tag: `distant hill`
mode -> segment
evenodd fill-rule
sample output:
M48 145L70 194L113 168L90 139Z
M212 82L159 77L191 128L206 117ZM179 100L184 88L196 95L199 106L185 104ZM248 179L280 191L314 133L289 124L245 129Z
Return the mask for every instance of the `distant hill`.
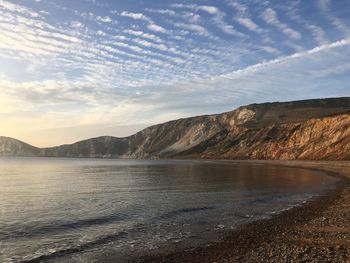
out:
M0 156L36 156L40 155L40 149L18 140L12 138L0 136Z
M131 136L122 138L107 136L89 139L72 144L40 149L11 138L0 137L0 156L36 156L59 157L87 157L110 158L192 158L257 159L299 159L322 160L350 160L350 97L336 98L256 104L241 107L233 111L219 114L180 119L149 127Z

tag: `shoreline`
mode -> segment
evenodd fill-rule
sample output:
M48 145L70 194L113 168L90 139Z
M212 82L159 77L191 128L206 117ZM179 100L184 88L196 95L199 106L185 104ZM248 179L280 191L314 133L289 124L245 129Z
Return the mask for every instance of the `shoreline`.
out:
M335 212L331 208L339 209L339 201L346 199L349 203L347 208L349 209L348 222L350 222L350 162L297 161L258 161L252 160L242 161L232 160L241 163L254 163L307 169L326 173L329 176L336 177L340 179L335 188L301 205L282 212L268 219L259 220L246 224L239 228L228 233L222 240L207 247L197 247L166 253L152 254L140 257L131 258L128 262L148 263L153 262L250 262L297 262L310 260L314 262L345 262L350 256L350 223L340 230L346 230L345 237L349 232L349 241L344 240L344 232L338 230L340 226L336 222L342 218L340 214L343 210ZM331 241L327 239L327 234L332 236ZM227 162L231 162L231 160L220 160ZM331 218L325 217L329 213ZM335 221L335 225L331 221Z

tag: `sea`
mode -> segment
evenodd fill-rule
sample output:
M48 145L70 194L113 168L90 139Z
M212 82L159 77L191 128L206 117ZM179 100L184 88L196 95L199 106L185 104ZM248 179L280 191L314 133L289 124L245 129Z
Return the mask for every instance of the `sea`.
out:
M21 262L109 262L123 262L133 257L163 252L191 249L198 246L207 246L220 241L227 233L256 220L269 218L281 212L302 204L336 187L337 179L319 171L255 163L251 162L187 160L125 160L113 159L11 158L0 158L0 263Z

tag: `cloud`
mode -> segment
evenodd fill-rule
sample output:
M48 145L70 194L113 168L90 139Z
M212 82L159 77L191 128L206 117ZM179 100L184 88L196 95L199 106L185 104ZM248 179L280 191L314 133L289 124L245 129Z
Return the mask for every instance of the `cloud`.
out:
M213 5L171 5L162 2L157 9L147 9L140 5L140 12L134 13L126 11L117 13L95 8L88 2L84 12L50 2L35 3L23 1L23 6L0 0L0 69L0 116L2 120L0 130L11 136L19 135L25 137L25 130L32 134L47 127L52 130L51 136L59 138L61 130L68 127L81 131L84 136L99 135L103 133L118 135L117 129L110 133L109 125L117 126L159 122L174 118L229 110L242 104L261 101L298 99L313 96L349 95L349 65L348 58L350 54L349 40L316 19L317 15L303 18L304 12L293 13L280 5L273 7L271 2L245 1L231 1L234 10L224 11ZM337 42L316 44L316 48L309 48L313 43L306 33L302 42L296 37L285 38L260 26L260 18L252 15L269 8L274 11L269 16L270 25L288 33L285 27L289 27L284 20L292 21L293 28L313 34L312 40L320 40L328 34L335 39L344 39ZM243 39L230 37L236 25L249 30ZM27 12L41 13L33 7L42 9L48 6L50 17L33 15ZM343 13L331 9L332 5L326 5L330 14L340 20ZM288 46L302 50L290 55ZM20 125L31 127L21 131L15 129ZM275 14L287 10L286 18ZM116 14L122 23L114 26ZM66 12L65 18L55 16L62 11ZM82 131L88 128L95 131L87 134ZM93 126L104 127L96 131ZM263 42L270 37L270 42ZM80 138L78 132L75 138Z
M312 33L312 34L318 42L319 43L328 43L329 41L326 36L326 34L324 30L317 26L309 24L305 24L306 28L310 30Z
M176 12L172 10L168 9L154 9L146 8L145 11L153 13L156 13L164 15L172 16L176 16Z
M192 5L180 4L172 4L171 7L176 8L189 9L197 12L201 11L213 16L212 20L217 27L223 32L237 37L242 37L245 35L244 34L238 31L231 25L225 22L225 13L221 11L216 7L214 6L202 5L198 5L190 4ZM198 27L195 31L199 32ZM203 32L202 35L204 35Z
M199 14L192 12L186 12L182 13L181 17L184 18L184 19L189 21L190 23L197 24L200 22L201 18Z
M240 16L245 15L248 9L249 8L245 5L236 1L230 0L225 2L230 6L231 6L237 10Z
M329 40L327 39L325 31L320 27L316 25L311 23L306 19L303 18L300 14L299 7L300 3L301 2L297 1L296 2L292 2L290 5L286 6L287 14L290 19L300 24L310 31L315 40L318 44L322 44L329 43Z
M177 49L167 47L166 45L162 44L156 44L145 40L139 39L135 38L137 39L133 39L134 42L138 44L143 46L150 47L163 51L169 51L167 52L177 53L176 50Z
M162 27L153 23L150 23L147 27L149 30L162 33L167 33L167 31Z
M71 21L70 24L71 27L75 29L83 29L85 27L81 22L77 21Z
M243 69L237 70L229 74L222 76L228 78L235 76L252 73L260 70L269 68L270 66L277 65L285 64L292 61L310 56L310 55L315 54L326 51L345 46L349 46L350 44L350 40L344 39L332 43L330 44L326 44L304 51L295 53L291 55L278 58L265 62L260 63L250 66L247 67Z
M338 31L342 32L346 37L350 35L350 30L344 22L343 22L338 18L332 15L330 11L331 11L331 0L319 0L318 3L318 5L321 10L326 16L326 17Z
M102 16L104 17L100 16L97 16L96 18L96 22L97 21L105 23L111 23L112 21L112 19L108 16Z
M151 54L151 52L144 50L141 48L137 46L130 45L126 43L120 42L111 42L109 41L104 43L120 47L126 48L132 50L132 51L144 54Z
M125 33L135 36L146 38L156 42L163 42L161 38L153 34L147 33L140 31L139 31L128 29L129 30L124 30Z
M237 17L236 20L239 23L243 26L250 30L258 33L262 33L263 31L258 25L249 18L245 17Z
M0 8L9 11L18 13L29 16L35 18L41 17L42 16L38 13L34 11L29 8L9 2L4 0L0 0Z
M124 11L123 12L119 14L122 16L131 18L135 20L141 20L149 22L152 22L152 20L143 14L141 13L135 13Z
M0 41L0 57L13 60L13 59L31 64L25 67L31 70L32 73L48 74L52 77L57 74L65 75L72 71L78 71L80 75L90 81L101 81L106 82L106 86L116 82L122 85L131 85L136 86L140 83L145 83L145 79L138 77L139 81L131 81L126 79L131 78L131 74L139 74L145 76L145 72L149 73L157 71L160 73L169 69L169 65L176 59L167 54L159 53L155 50L146 50L141 47L121 42L122 41L130 41L130 38L118 35L112 36L109 30L105 31L101 30L94 31L92 30L86 31L87 27L81 22L75 21L69 23L70 26L64 30L52 26L46 22L16 16L8 14L4 14L0 20L0 30L2 34ZM110 72L104 69L100 71L95 70L102 64L109 65L105 62L111 60L115 62L109 66L112 70L109 77L104 77L104 72ZM141 36L160 42L160 38L152 34L145 33ZM166 52L180 54L174 48L167 46ZM88 39L96 39L96 35L100 38L96 41L92 42ZM133 51L150 57L147 57L134 54ZM151 74L149 78L157 79ZM164 46L156 46L161 48ZM117 42L113 41L116 38Z
M248 6L245 5L241 3L234 1L227 1L226 3L230 6L234 8L236 10L237 14L235 14L235 21L237 22L242 26L246 28L251 31L261 34L264 33L264 30L250 18L249 9L248 11Z
M196 6L195 9L207 12L208 13L214 15L220 14L222 12L219 9L213 6L201 5L203 6Z
M131 18L137 20L142 20L148 22L147 28L152 31L160 33L168 33L167 30L153 22L154 21L150 18L141 13L135 13L124 11L119 15Z
M330 44L318 46L314 48L301 52L295 53L289 56L284 56L265 62L259 63L225 74L214 77L203 78L195 80L174 83L165 87L164 92L155 99L151 100L155 104L162 102L165 108L170 108L174 110L179 110L187 105L191 105L191 112L195 112L198 106L198 112L205 114L202 107L203 103L208 106L216 107L218 111L230 110L235 106L256 102L310 98L314 97L339 96L349 95L348 86L335 86L333 91L329 89L329 83L340 83L343 81L333 76L336 74L345 74L350 71L349 63L346 59L338 60L340 54L350 54L350 41L344 39ZM182 98L180 103L174 98ZM288 99L285 97L288 92ZM310 92L310 96L305 96Z
M259 50L260 49L266 52L273 54L277 54L277 55L281 54L281 51L273 47L267 46L259 46Z
M215 7L211 6L199 6L198 9L206 12L213 15L213 20L217 27L221 29L224 33L232 35L238 37L242 37L245 35L244 34L236 30L235 29L233 26L225 22L225 13L224 13Z
M208 31L208 30L203 27L199 25L193 24L177 23L173 26L181 28L195 32L199 35L204 36L211 36L211 35Z
M214 20L217 26L225 33L238 37L243 37L244 35L244 34L235 30L233 26L228 24L224 21L224 16L222 15L216 15L214 18Z
M301 39L301 34L293 29L289 27L285 24L281 22L280 21L277 17L277 15L275 11L271 8L268 8L263 12L262 17L266 23L274 26L278 28L286 35L294 40L297 40Z

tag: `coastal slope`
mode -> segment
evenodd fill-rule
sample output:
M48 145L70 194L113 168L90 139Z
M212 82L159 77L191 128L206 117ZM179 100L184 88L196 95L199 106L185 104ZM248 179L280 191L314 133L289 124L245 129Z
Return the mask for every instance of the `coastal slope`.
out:
M228 159L280 159L287 160L292 159L315 160L350 160L350 97L335 98L273 103L253 104L220 114L200 116L171 121L149 127L131 136L122 138L107 136L89 139L72 144L40 149L8 137L0 137L0 155L40 156L51 157L87 157L110 158L205 158Z
M22 156L26 157L31 156L36 156L40 155L40 149L18 140L12 138L0 136L0 156Z

